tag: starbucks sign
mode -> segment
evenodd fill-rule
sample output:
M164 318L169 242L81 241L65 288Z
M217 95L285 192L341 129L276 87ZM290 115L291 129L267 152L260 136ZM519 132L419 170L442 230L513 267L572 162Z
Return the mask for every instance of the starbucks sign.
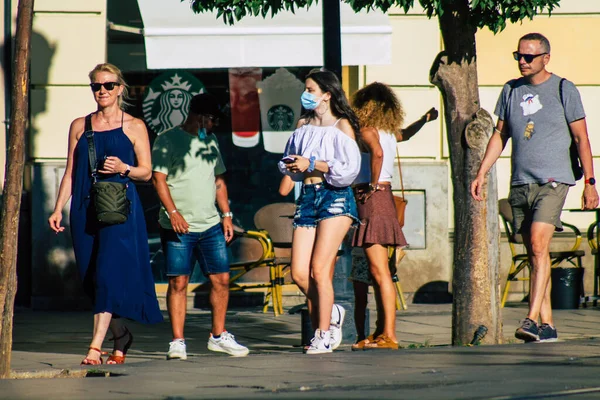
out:
M295 122L295 118L293 110L288 106L284 104L280 104L272 107L268 110L267 115L269 126L272 131L286 131L291 130Z
M184 71L170 71L160 75L149 84L146 90L143 103L143 113L145 121L156 134L159 134L183 123L188 115L191 98L196 95L205 92L205 88L201 81L189 73Z

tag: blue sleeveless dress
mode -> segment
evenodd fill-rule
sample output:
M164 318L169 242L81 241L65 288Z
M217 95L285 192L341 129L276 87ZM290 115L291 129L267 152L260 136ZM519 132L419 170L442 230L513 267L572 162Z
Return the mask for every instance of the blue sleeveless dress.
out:
M106 312L143 323L154 323L161 322L163 318L158 305L149 257L149 248L145 221L142 206L135 186L128 177L123 177L119 174L109 175L99 175L99 180L122 182L128 185L127 196L131 203L131 211L126 223L106 226L97 223L89 195L92 182L90 174L87 139L83 134L78 140L74 155L70 225L76 261L86 294L90 296L94 304L94 313ZM135 165L135 153L131 142L121 127L108 131L94 132L97 159L101 160L106 156L115 156L130 165Z

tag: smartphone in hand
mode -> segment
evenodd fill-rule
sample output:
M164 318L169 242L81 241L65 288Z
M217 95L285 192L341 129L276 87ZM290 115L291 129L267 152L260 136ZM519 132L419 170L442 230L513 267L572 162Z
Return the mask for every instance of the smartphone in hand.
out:
M292 163L296 161L296 158L291 156L285 156L287 157L283 157L281 161L285 163L286 164Z

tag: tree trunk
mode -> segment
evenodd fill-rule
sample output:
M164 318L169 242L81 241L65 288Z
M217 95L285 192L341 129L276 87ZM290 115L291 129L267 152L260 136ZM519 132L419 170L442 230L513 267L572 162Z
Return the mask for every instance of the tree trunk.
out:
M15 49L15 71L12 90L12 111L11 115L4 187L2 199L2 209L0 219L0 308L1 312L0 335L0 378L7 378L10 374L14 299L17 285L16 268L19 218L23 183L25 133L28 116L29 68L33 11L34 0L20 0L18 4L17 27Z
M476 175L492 129L490 116L480 113L479 118L475 118L480 107L475 56L475 37L476 27L469 22L469 0L455 0L447 5L439 20L445 49L435 60L430 73L430 81L439 88L443 97L450 155L453 188L454 214L453 315L452 345L464 345L471 342L478 327L482 325L488 329L483 343L498 343L501 337L500 333L497 271L498 267L498 238L497 203L495 191L489 196L485 192L486 202L477 202L470 196L470 185ZM468 124L473 121L469 136L465 135ZM491 187L495 190L495 172L489 177L494 183ZM497 213L488 213L490 202Z

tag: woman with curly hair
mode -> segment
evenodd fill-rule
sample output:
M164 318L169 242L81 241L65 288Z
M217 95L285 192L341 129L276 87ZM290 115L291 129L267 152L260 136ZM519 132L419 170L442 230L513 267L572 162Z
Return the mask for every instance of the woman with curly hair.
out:
M308 111L300 119L296 129L287 143L283 158L279 164L279 170L297 182L304 182L298 199L294 219L294 230L292 242L291 267L292 278L307 298L312 324L316 329L314 337L306 350L307 354L329 353L340 344L344 312L342 308L333 304L334 296L332 280L338 248L351 225L358 222L356 203L350 186L357 176L360 168L360 153L357 143L360 131L357 118L350 106L336 75L329 71L313 70L305 79L305 91L301 97L302 105ZM332 319L332 308L337 316Z
M405 129L401 129L404 119L404 110L400 102L390 87L382 83L375 82L356 92L353 98L353 107L359 119L361 128L362 159L360 173L354 184L354 189L361 223L354 235L353 246L363 248L366 260L362 256L353 257L353 268L350 278L353 282L355 294L355 322L358 334L358 340L351 350L384 349L399 349L395 331L395 299L396 293L388 263L388 247L405 247L407 242L397 219L391 186L397 142L408 140L422 128L425 123L436 119L438 115L437 109L433 108L417 121ZM374 291L377 307L377 320L375 333L366 338L364 336L368 286L373 281Z

